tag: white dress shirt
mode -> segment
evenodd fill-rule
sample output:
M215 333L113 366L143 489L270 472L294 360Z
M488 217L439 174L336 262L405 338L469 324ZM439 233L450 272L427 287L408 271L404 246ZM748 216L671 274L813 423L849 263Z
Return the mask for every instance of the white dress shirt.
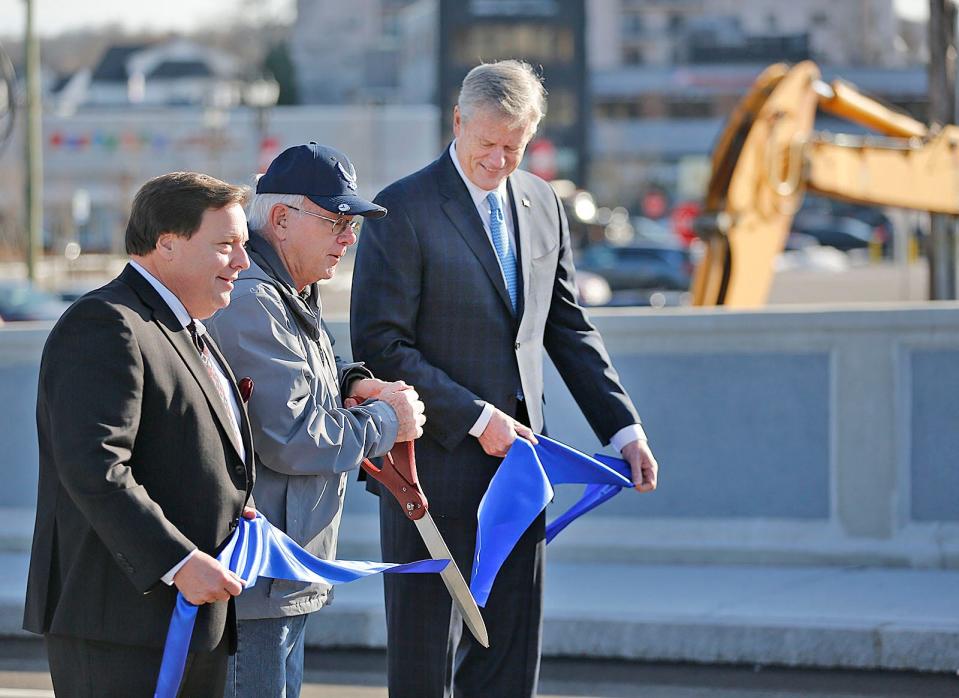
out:
M456 153L456 140L450 144L450 156L457 171L466 186L484 226L489 242L495 253L490 225L491 212L486 198L491 191L481 189L466 176ZM504 177L495 191L500 199L512 250L517 250L512 209L512 203L508 195L507 182ZM641 425L635 424L623 428L613 435L610 442L615 449L620 451L629 443L638 439L646 440L646 435ZM468 433L477 438L481 436L493 415L494 406L487 402L480 415ZM498 255L494 255L502 273L502 266L499 262Z
M206 329L200 321L190 317L185 307L178 297L141 265L132 259L129 264L142 275L158 293L175 315L185 330L192 320L195 324L198 335L202 336L206 333ZM235 397L233 389L223 369L211 354L212 364L215 374L220 382L223 394L227 396L231 409L231 416L235 423L236 433L240 433L240 410ZM173 585L173 578L179 570L197 551L194 549L176 565L167 572L161 579L167 585ZM240 445L240 457L245 461L246 456L244 447L241 440Z

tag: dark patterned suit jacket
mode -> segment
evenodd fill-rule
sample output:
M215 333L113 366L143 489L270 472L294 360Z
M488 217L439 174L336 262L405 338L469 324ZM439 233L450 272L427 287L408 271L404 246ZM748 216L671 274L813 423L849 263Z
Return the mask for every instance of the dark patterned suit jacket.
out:
M40 464L37 511L23 626L30 631L142 646L163 646L177 590L159 580L194 547L214 555L232 532L253 485L251 431L243 409L241 428L247 462L241 460L226 410L188 334L166 303L139 272L128 266L116 280L78 300L62 317L48 336L41 363L37 409ZM228 627L229 601L201 606L191 648L203 652L215 647Z
M416 387L426 406L425 436L417 441L417 468L433 513L451 517L473 517L500 459L487 456L469 432L487 401L510 415L516 413L518 388L522 389L533 431L543 431L543 352L545 348L598 437L604 444L621 428L640 420L620 383L600 337L576 301L568 226L561 204L549 185L534 175L517 169L508 179L518 245L521 282L519 308L514 315L494 251L468 191L446 150L438 160L380 192L375 201L390 210L385 218L365 221L358 244L351 305L351 331L354 359L361 360L382 380L404 380Z

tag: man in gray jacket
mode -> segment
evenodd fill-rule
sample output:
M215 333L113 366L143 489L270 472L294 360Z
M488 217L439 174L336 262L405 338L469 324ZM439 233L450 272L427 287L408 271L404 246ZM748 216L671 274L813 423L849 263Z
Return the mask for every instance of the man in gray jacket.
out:
M387 383L377 380L359 363L345 363L335 356L322 317L317 281L331 278L343 254L356 240L354 216L383 217L387 210L356 196L356 171L345 155L331 148L312 143L289 148L278 156L259 180L249 208L249 267L235 282L228 311L217 313L207 325L235 373L252 377L256 384L248 405L254 437L257 471L254 496L259 512L307 550L322 559L334 559L347 475L365 458L383 455L397 442L415 439L422 434L423 405L414 389L402 382ZM274 580L258 584L237 598L238 646L228 672L227 697L298 696L302 679L304 630L308 614L328 603L331 590L328 585Z

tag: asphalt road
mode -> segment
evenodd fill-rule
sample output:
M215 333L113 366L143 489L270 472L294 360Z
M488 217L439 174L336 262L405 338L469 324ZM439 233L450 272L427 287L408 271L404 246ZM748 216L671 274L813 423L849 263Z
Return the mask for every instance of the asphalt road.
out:
M545 660L541 674L540 698L954 698L959 695L959 677L952 675L896 672L826 671L761 667L737 667L563 659ZM385 656L381 651L309 651L302 698L387 698L385 683ZM49 698L53 695L42 644L38 641L2 639L0 643L0 698Z

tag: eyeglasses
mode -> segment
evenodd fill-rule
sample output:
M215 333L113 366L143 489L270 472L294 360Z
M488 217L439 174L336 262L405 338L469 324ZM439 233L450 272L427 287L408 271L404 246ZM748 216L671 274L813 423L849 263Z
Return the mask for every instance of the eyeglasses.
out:
M342 215L335 219L290 205L283 204L288 208L303 214L321 219L332 223L332 232L337 236L343 235L348 231L355 234L360 224L359 220L349 220L342 216Z

